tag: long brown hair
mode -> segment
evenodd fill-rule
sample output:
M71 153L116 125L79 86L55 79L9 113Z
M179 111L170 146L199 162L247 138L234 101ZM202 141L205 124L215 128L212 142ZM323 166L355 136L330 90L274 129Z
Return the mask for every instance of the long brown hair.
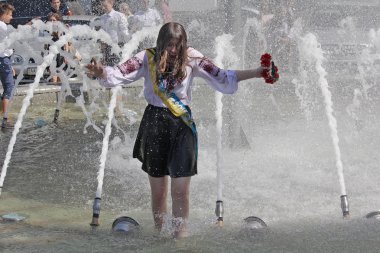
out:
M170 22L163 25L160 30L158 36L156 44L156 49L155 60L158 65L158 72L161 73L167 72L168 68L168 55L166 49L172 39L178 40L177 49L177 55L175 59L173 69L173 73L174 77L178 80L183 80L186 76L186 69L188 57L187 52L187 36L186 32L184 28L181 24L174 22Z

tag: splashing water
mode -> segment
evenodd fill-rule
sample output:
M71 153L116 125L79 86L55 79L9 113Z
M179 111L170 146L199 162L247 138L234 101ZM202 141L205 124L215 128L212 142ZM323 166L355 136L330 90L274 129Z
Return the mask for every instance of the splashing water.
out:
M334 156L329 148L330 134L324 140L326 123L313 121L309 128L304 128L302 111L310 122L320 97L320 85L310 85L321 76L316 69L316 57L300 52L304 78L295 79L299 82L299 104L291 86L282 78L274 91L279 107L288 116L282 121L278 121L278 114L274 114L266 98L270 87L263 85L262 80L252 80L247 88L241 83L238 91L242 96L233 96L234 114L239 114L240 118L222 121L222 127L245 125L246 136L252 143L249 150L233 149L222 155L223 185L223 197L229 208L225 228L219 231L214 229L214 215L209 215L215 198L208 193L215 191L215 148L206 145L215 143L214 124L206 125L214 115L199 108L209 105L209 100L194 101L193 108L201 125L205 126L199 134L202 145L200 152L199 175L192 180L190 237L182 245L152 233L149 185L143 184L147 174L141 172L141 164L132 158L133 138L128 139L122 144L117 131L111 131L110 140L115 134L113 151L108 153L102 194L107 196L103 213L104 223L96 234L86 232L88 209L91 201L88 196L94 189L93 175L97 172L101 145L105 136L104 129L95 125L95 112L110 108L110 103L103 101L99 102L108 90L100 88L96 81L83 78L83 90L91 91L91 104L85 106L81 97L77 98L76 105L80 106L88 121L75 126L79 122L71 118L69 124L53 130L46 128L31 129L21 127L19 136L13 152L11 165L17 168L10 173L7 189L15 198L3 198L0 211L16 209L9 204L15 199L20 201L19 208L33 214L28 223L2 224L6 229L0 243L7 251L27 252L32 250L41 252L62 251L106 251L171 252L186 251L221 252L278 252L280 248L288 252L314 252L317 248L325 252L356 251L371 252L378 247L378 223L362 219L363 209L375 209L378 202L378 168L379 160L376 151L379 143L377 111L372 112L375 121L357 134L362 140L343 147L344 160L347 178L352 184L354 207L358 219L343 223L330 212L337 207L330 199L336 192L335 170L329 169L327 157ZM354 91L353 113L360 109L368 114L359 115L363 117L372 116L369 107L378 108L378 82L367 81L356 89L346 85L345 90ZM143 234L119 237L108 232L116 213L127 212L142 224ZM241 218L255 212L270 224L271 233L259 235L241 232ZM334 98L334 112L339 120L344 120L346 104L340 106L340 102L347 102L344 94L334 94L336 86L332 86ZM89 49L94 43L73 41L83 57L83 62L88 62L96 52ZM380 72L374 65L365 65L369 58L363 57L363 76L369 77ZM345 142L353 130L342 122L339 129ZM194 92L210 90L210 97L214 92L202 83L195 83ZM100 135L84 135L80 131L83 127L85 134L91 125ZM231 55L225 51L220 66L228 67L227 61ZM125 45L123 50L115 49L126 57L133 49ZM229 99L223 97L223 113L229 110ZM246 57L243 64L256 63L259 59ZM45 202L38 211L32 199ZM373 40L379 40L378 31L373 30ZM96 37L97 32L90 30L89 38ZM42 56L25 50L36 59ZM201 39L203 43L210 45L212 40ZM61 209L54 208L52 204L63 204ZM336 73L344 75L344 69L338 69ZM205 29L205 33L212 34L213 30ZM75 69L81 75L81 65ZM7 135L0 135L1 140L6 140ZM75 211L72 204L81 206ZM64 214L61 219L56 219L59 214ZM172 233L170 225L166 234ZM199 49L198 43L191 44ZM101 123L105 125L109 122L105 120ZM211 22L213 27L218 22ZM9 192L2 192L7 197ZM207 135L207 127L211 133Z
M222 182L221 167L220 169L222 162L222 128L223 120L222 113L223 105L222 101L223 95L222 93L216 91L215 94L216 111L215 112L216 119L216 123L217 145L216 154L217 160L216 158L217 178L217 200L222 200ZM217 56L215 59L215 63L221 67L222 69L223 67L222 61L224 54L223 48L221 44L217 44L216 46ZM217 42L222 40L220 37L217 37L215 41Z
M306 38L302 38L301 36L297 36L297 42L300 55L298 71L298 76L291 81L295 86L295 93L299 100L301 109L307 121L311 121L312 117L312 112L315 107L317 103L316 98L317 97L316 90L310 87L310 83L318 77L315 74L315 65L314 58L309 54L311 53L305 54L301 52L308 52L309 48Z
M215 98L216 108L215 115L217 120L216 122L217 144L216 154L217 154L216 164L217 170L217 200L222 200L222 174L221 170L222 158L222 134L223 118L222 113L223 109L223 105L222 101L223 95L222 93L215 91ZM229 34L224 34L215 38L216 46L216 53L215 64L221 68L228 67L232 67L234 63L238 62L238 56L234 53L232 44L233 36ZM228 61L225 67L224 63L223 65L225 59L226 61L228 55Z
M82 62L89 62L92 57L100 55L98 51L94 46L89 46L90 43L83 43L72 38L81 37L91 41L96 41L101 40L111 46L111 51L116 54L121 53L118 45L113 42L108 33L102 30L96 31L85 25L77 25L69 28L61 23L55 24L49 22L45 23L40 20L35 20L32 25L27 25L21 26L10 33L7 39L0 44L0 50L13 46L21 52L24 59L28 59L32 58L39 63L41 57L37 52L44 52L44 45L51 44L47 55L42 58L42 62L37 67L37 72L34 81L29 87L27 94L23 101L22 107L18 116L2 169L0 180L0 190L3 185L6 174L18 133L21 127L23 119L29 106L35 90L39 85L44 74L44 70L49 66L51 75L58 75L62 82L60 95L59 95L55 111L59 111L64 97L68 95L72 95L68 77L76 74L80 76L84 76L85 69L84 68L85 64L80 64L70 59L72 58L62 48L67 42L72 41L74 46L82 57ZM158 27L146 28L136 33L132 40L124 46L123 56L128 58L137 47L140 41L157 33ZM91 117L91 113L87 111L84 105L83 94L83 90L90 88L98 89L98 85L96 81L89 82L88 78L84 77L81 95L76 101L83 111L88 120L83 132L87 132L86 128L91 125L97 132L102 133L101 129L97 127ZM69 65L75 69L72 73L63 70L64 64L57 69L55 63L55 58L59 53L68 59ZM50 36L41 37L41 31L53 31L53 29L62 35L56 42L52 43ZM22 70L16 80L16 86L22 78ZM109 106L112 106L109 111L115 109L116 103ZM93 102L91 108L99 108ZM98 189L97 194L101 194L101 190ZM112 123L112 116L108 121ZM100 163L103 164L103 159Z
M130 58L134 51L134 50L138 48L140 41L141 43L144 39L149 38L156 39L160 28L159 26L155 26L151 27L145 27L142 29L134 33L133 36L130 41L127 42L122 48L122 57L121 62L123 62Z
M354 95L352 103L346 107L346 110L347 114L357 122L359 122L360 118L358 114L359 114L358 112L361 106L362 94L360 90L359 89L355 89L354 91Z
M43 72L46 67L50 65L54 58L55 54L51 53L45 57L44 56L44 61L41 65L37 67L36 77L34 81L30 86L28 90L27 94L23 101L23 103L13 130L11 139L9 143L8 148L1 172L0 181L0 195L4 180L6 176L7 170L12 154L15 143L16 143L17 135L21 127L24 115L26 114L26 111L30 104L30 100L33 98L34 90L38 87L40 79L43 75Z
M380 50L380 30L371 29L368 34L369 40L369 46L363 49L358 56L358 73L356 76L356 80L358 80L361 87L354 89L352 103L347 106L346 110L349 115L354 119L357 124L365 119L360 115L363 110L369 111L377 109L371 108L371 103L368 103L373 99L370 94L371 90L375 88L378 83L378 75L380 68L379 69L378 57Z
M320 86L324 100L325 105L325 109L329 124L330 132L333 144L335 154L337 171L338 173L341 195L346 195L346 188L344 179L343 166L341 158L341 153L339 145L339 140L337 128L337 123L336 119L333 114L333 105L331 93L329 90L328 82L326 78L327 73L322 65L324 60L323 52L314 34L309 33L303 37L299 41L300 45L299 47L300 51L300 55L303 55L307 59L309 64L313 64L318 75L319 75L318 82ZM303 72L303 75L307 74L307 72Z
M103 183L105 165L108 151L109 137L111 133L111 126L112 120L114 116L114 110L116 106L116 101L118 94L121 90L121 86L118 86L112 89L112 96L108 112L108 119L105 130L105 134L104 134L102 150L100 157L100 165L97 179L98 181L98 185L96 193L96 198L101 198Z
M252 56L247 55L248 50L252 52L252 51L257 53L264 52L267 48L267 42L263 32L262 27L259 22L256 18L248 18L243 28L244 33L243 36L243 42L242 46L244 50L242 55L243 67L245 68L250 65L248 65L248 61L252 60ZM250 40L257 40L256 43L257 47L252 48L251 49L252 45L250 45L252 41ZM250 34L251 36L255 36L255 38L249 38Z
M34 90L38 87L41 79L43 77L44 71L47 67L52 65L52 63L56 56L60 51L60 49L68 40L72 38L73 33L68 33L60 37L60 39L50 46L50 50L48 55L43 58L43 62L37 67L36 75L33 83L29 87L27 94L23 101L21 109L16 121L14 129L12 133L12 137L9 143L7 152L2 169L0 179L0 189L2 188L4 180L6 176L7 170L12 154L15 143L16 143L17 135L21 127L24 116L29 106L34 94ZM11 33L7 39L0 44L0 50L9 47L14 43L19 41L23 41L34 40L39 36L39 31L48 30L51 24L46 24L41 21L37 21L31 26L23 26L22 28ZM60 28L64 30L68 30L60 23ZM54 66L53 69L54 72Z
M120 94L122 87L118 86L112 89L112 97L109 105L108 112L108 120L106 126L103 142L102 150L100 158L100 165L98 175L97 177L98 183L95 200L96 202L96 198L101 199L103 185L104 175L105 166L107 157L109 143L109 139L111 132L111 127L114 117L114 111L116 107L118 94ZM146 38L151 37L155 37L151 34L157 34L158 27L148 27L136 33L132 39L123 47L123 57L128 59L139 44L142 41ZM114 120L114 124L120 129L115 121Z

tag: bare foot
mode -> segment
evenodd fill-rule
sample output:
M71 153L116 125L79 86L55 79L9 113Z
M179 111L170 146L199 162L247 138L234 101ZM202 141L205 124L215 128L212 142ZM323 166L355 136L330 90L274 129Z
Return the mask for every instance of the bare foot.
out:
M189 235L186 229L183 229L179 231L175 231L174 234L174 239L180 239L187 238Z

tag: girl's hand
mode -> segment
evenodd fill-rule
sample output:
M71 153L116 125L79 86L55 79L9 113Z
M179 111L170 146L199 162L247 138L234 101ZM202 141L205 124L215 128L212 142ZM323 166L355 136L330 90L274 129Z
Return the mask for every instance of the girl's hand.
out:
M102 64L95 62L97 61L93 58L90 63L85 66L87 68L86 75L90 78L94 79L97 78L101 78L105 77L104 74L104 68Z
M271 55L266 53L267 54L262 55L261 58L261 77L263 77L266 83L272 84L279 80L278 68L277 67L272 60L272 59Z

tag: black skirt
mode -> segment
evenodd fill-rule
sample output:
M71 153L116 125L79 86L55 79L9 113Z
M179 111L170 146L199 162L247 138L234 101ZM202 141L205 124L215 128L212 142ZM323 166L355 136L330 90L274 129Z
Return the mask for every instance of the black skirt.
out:
M192 132L191 128L184 123L181 118L174 116L167 108L157 107L152 105L148 105L145 110L139 129L133 152L133 157L139 159L142 163L142 169L153 177L160 177L168 175L174 178L179 177L187 177L197 174L197 136Z

